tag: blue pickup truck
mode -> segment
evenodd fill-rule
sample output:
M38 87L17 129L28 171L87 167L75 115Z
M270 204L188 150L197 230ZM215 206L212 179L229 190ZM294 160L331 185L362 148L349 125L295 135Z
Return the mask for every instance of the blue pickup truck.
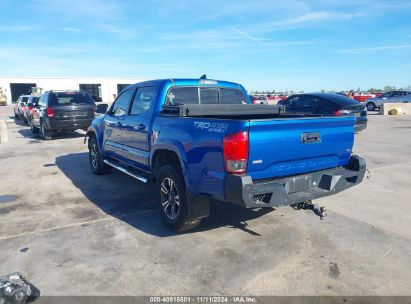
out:
M209 216L209 199L237 204L247 208L274 207L297 204L337 193L360 183L363 179L366 168L365 160L352 154L355 117L333 117L305 114L290 114L283 111L281 106L251 104L245 89L236 83L206 79L167 79L142 82L127 87L122 91L106 113L94 119L87 131L85 142L88 138L89 159L92 172L97 175L106 174L110 168L115 168L145 183L156 183L156 193L164 222L178 232L197 227L203 217Z

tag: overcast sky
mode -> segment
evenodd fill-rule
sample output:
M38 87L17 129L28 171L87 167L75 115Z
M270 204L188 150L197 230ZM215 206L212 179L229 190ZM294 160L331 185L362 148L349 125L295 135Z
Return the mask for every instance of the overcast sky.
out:
M237 1L210 0L134 1L72 0L68 1L40 0L26 1L0 0L0 76L68 76L134 77L143 79L197 77L205 73L211 78L240 82L248 89L302 90L309 91L324 89L342 89L378 87L389 85L404 87L411 84L411 1L394 0L296 1L292 0L282 1L269 0Z

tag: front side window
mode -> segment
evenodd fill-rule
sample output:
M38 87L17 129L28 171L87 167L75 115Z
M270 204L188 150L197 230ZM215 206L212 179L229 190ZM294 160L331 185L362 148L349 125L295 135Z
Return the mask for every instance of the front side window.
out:
M150 109L151 105L154 103L156 96L156 88L152 87L141 87L143 88L138 88L137 92L135 96L131 110L131 115L139 115Z
M123 93L118 97L114 103L110 112L113 115L118 117L120 116L127 115L131 101L132 98L134 93L134 89L128 89L130 90L123 91Z
M385 98L392 97L394 96L394 92L388 92L383 94L382 93L381 98Z
M301 98L300 96L294 96L296 97L292 97L287 100L283 101L283 104L287 106L292 106L290 107L297 105L299 102Z

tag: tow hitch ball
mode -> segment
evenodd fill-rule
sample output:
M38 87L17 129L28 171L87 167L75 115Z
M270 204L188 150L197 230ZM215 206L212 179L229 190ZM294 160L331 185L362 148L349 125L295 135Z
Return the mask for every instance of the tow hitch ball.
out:
M305 210L310 209L308 210L313 210L316 215L320 216L320 218L321 220L325 218L326 216L326 208L317 204L313 204L312 201L306 201L308 202L304 202L291 205L291 207L295 210Z

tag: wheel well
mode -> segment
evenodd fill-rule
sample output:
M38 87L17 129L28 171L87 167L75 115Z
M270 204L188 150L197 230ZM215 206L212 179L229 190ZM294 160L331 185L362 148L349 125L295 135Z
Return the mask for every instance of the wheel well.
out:
M170 150L157 150L153 156L152 165L154 175L156 175L160 168L165 165L170 165L174 164L175 165L181 170L181 164L179 158L175 152Z
M97 138L95 132L93 131L89 131L86 133L86 137L90 138L88 140L88 148L90 148L90 140L92 137Z

